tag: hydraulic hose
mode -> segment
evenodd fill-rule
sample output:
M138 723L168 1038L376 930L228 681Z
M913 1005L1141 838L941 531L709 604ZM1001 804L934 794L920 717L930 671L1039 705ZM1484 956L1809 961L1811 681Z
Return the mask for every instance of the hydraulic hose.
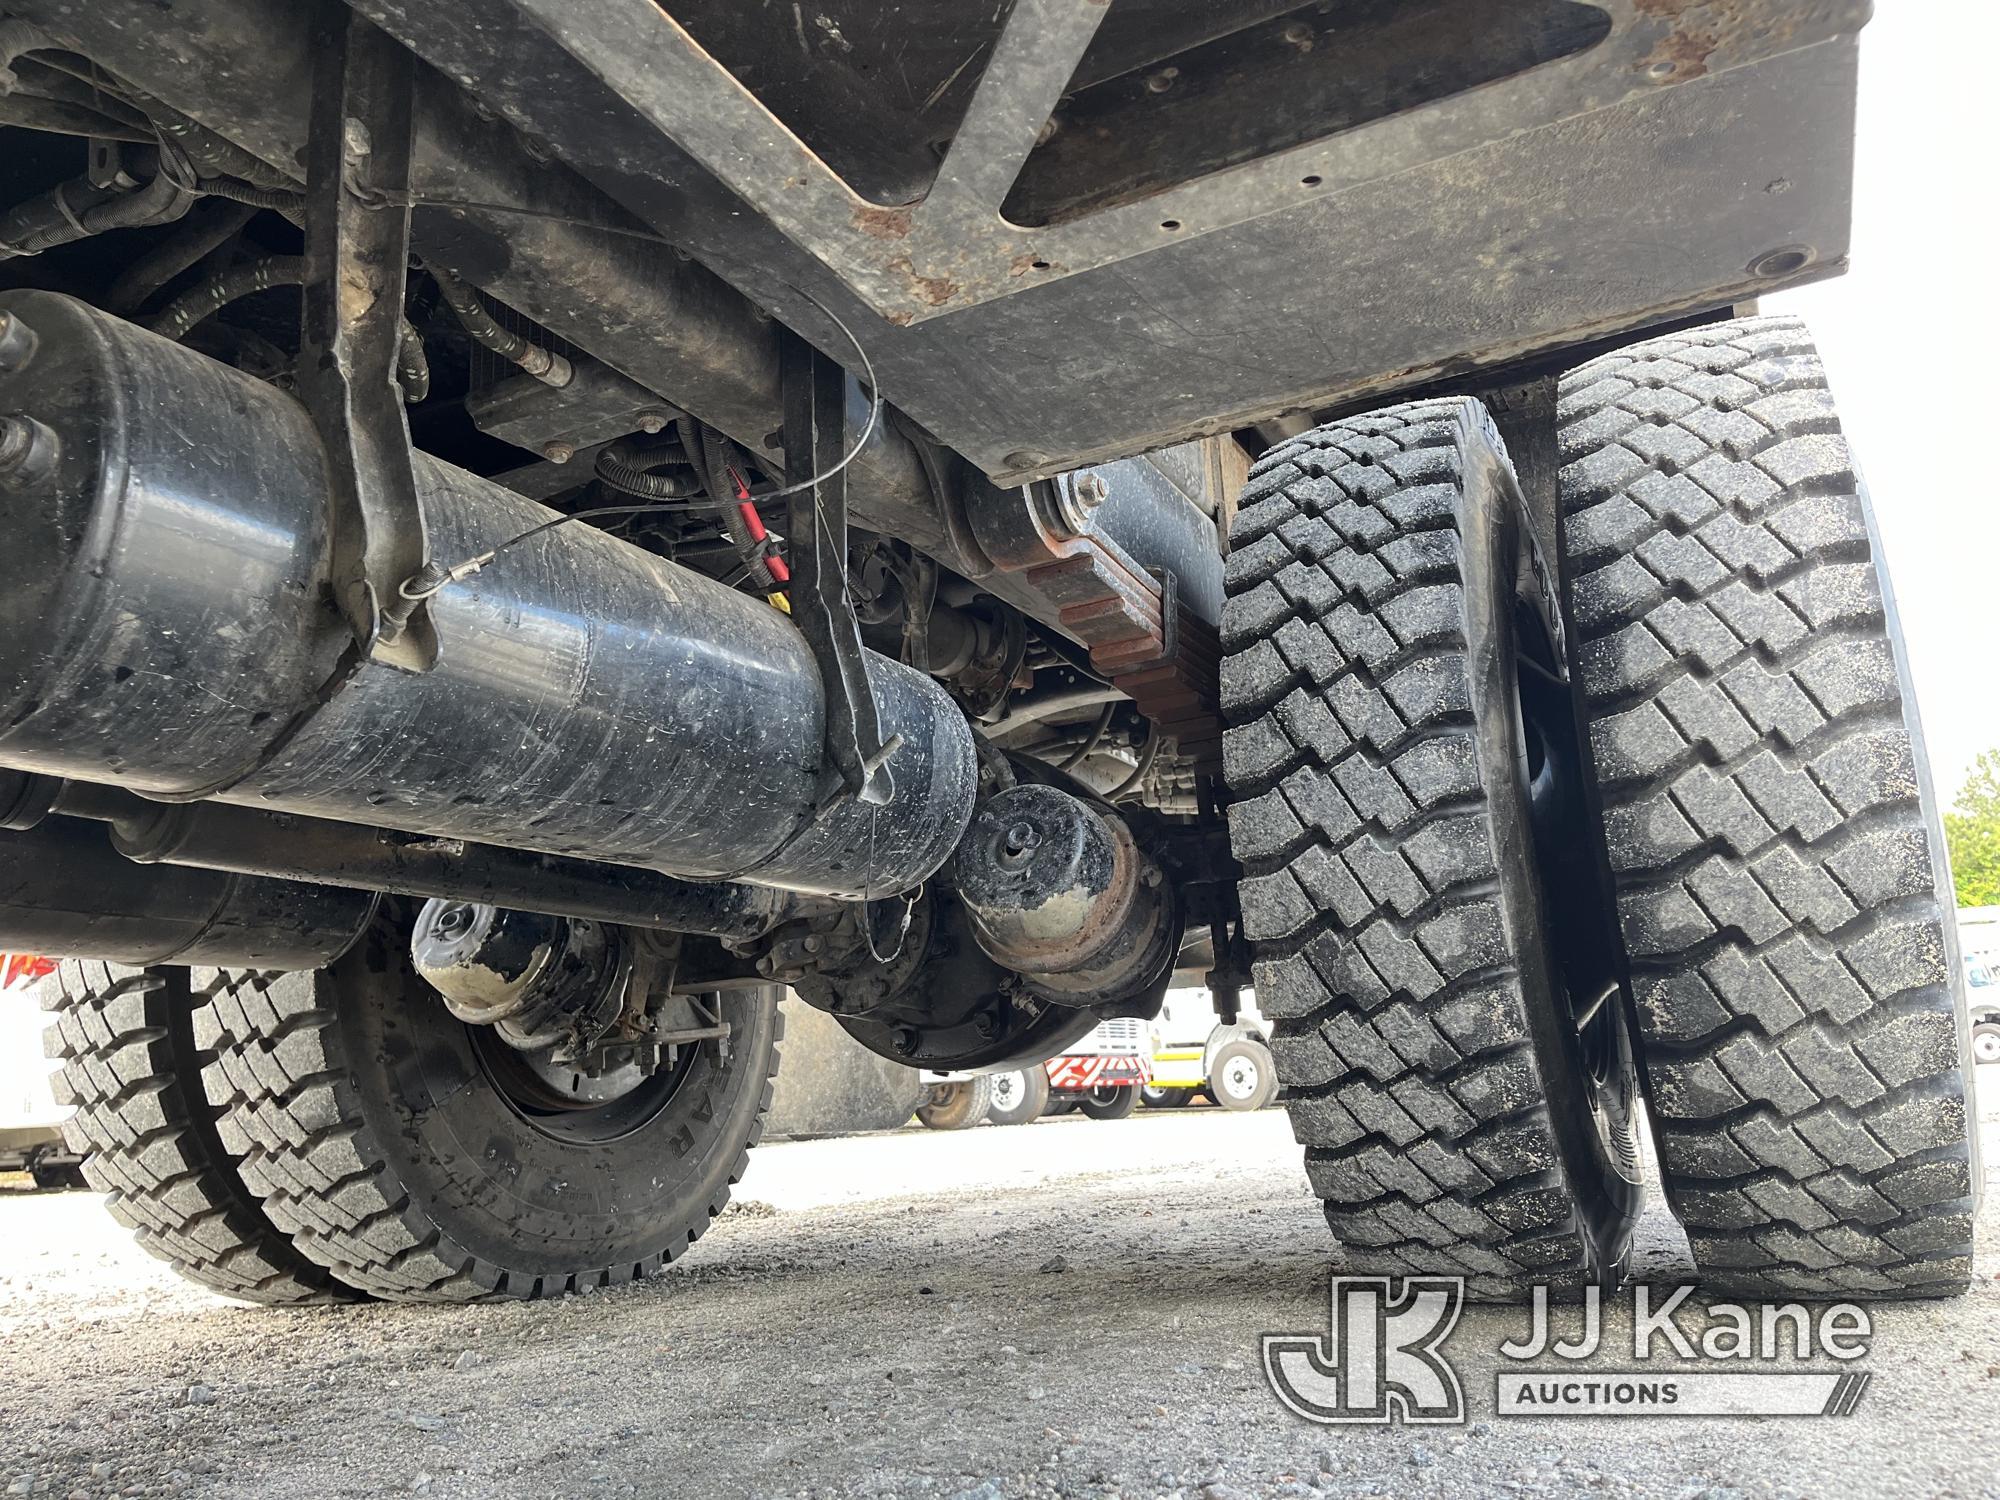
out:
M224 306L272 287L301 285L304 277L303 257L272 255L221 272L181 295L146 323L151 330L177 342ZM406 320L400 330L396 376L407 403L414 404L426 398L431 380L421 337Z
M776 584L774 573L765 555L766 542L760 523L754 527L739 502L731 481L731 446L727 438L692 418L684 418L675 423L685 449L695 458L711 497L716 502L721 520L745 570L745 581L754 591L768 593Z
M246 225L256 210L248 205L218 203L205 209L198 207L174 234L133 262L116 279L106 297L106 304L115 311L128 312L141 306L157 292L235 236Z
M298 256L269 256L223 271L179 296L146 323L155 332L177 341L224 306L261 291L280 286L299 286L304 279L303 258Z
M568 360L503 327L487 312L474 289L447 269L426 263L425 269L434 277L443 298L473 340L516 365L535 378L552 387L567 386L573 377L573 368Z
M8 221L25 227L26 232L0 247L0 255L27 256L114 229L169 223L185 215L197 199L160 172L141 187L123 192L101 190L84 179L74 179L10 212Z

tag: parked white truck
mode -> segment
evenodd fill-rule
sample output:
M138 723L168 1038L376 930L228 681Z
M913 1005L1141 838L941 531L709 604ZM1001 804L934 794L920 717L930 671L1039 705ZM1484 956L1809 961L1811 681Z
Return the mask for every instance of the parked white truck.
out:
M1077 1109L1094 1119L1121 1119L1134 1112L1151 1075L1151 1039L1146 1023L1135 1018L1115 1018L1100 1025L1059 1054L1038 1065L977 1076L926 1072L924 1078L931 1092L916 1113L920 1122L933 1129L968 1128L984 1120L999 1125L1026 1124L1043 1116Z
M1148 1108L1175 1108L1204 1096L1226 1111L1247 1111L1265 1107L1276 1097L1279 1081L1269 1044L1270 1029L1251 992L1244 992L1234 1021L1223 1021L1210 991L1203 987L1168 991L1160 1013L1150 1025L1152 1078L1140 1097Z
M44 1019L36 991L37 981L54 966L28 955L0 953L0 1173L29 1173L38 1188L81 1186L80 1155L64 1143L61 1126L72 1110L57 1103L51 1085L52 1063L45 1057L41 1039Z

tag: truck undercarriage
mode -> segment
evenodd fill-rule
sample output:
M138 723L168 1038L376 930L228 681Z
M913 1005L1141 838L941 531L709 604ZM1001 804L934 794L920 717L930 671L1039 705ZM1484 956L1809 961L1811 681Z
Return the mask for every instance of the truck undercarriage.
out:
M1963 1288L1973 1187L1948 887L1894 615L1816 356L1796 323L1736 316L1756 295L1840 270L1860 3L1018 0L1009 8L479 0L464 5L6 0L0 27L0 490L8 534L0 621L0 948L68 955L51 1000L88 1170L154 1249L247 1297L531 1295L645 1274L701 1233L743 1168L776 1063L775 986L789 986L883 1057L938 1072L996 1070L1053 1056L1108 1018L1151 1016L1176 973L1204 978L1225 1012L1254 983L1313 1184L1357 1265L1462 1275L1485 1296L1622 1275L1648 1102L1673 1203L1718 1284L1893 1293Z

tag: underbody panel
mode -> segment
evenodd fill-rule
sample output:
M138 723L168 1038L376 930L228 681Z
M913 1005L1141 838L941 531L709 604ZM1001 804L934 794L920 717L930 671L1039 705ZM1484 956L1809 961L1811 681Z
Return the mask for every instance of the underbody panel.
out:
M1436 4L1289 7L1267 46L1221 63L1199 132L1093 102L1122 78L1145 90L1176 67L1140 34L1124 39L1128 69L1065 93L1049 50L1081 46L1135 1L1021 0L1011 21L1037 28L1038 46L1017 48L1014 24L993 44L1014 94L982 85L923 199L887 209L859 194L695 43L706 6L672 5L687 31L646 0L478 0L450 8L364 0L360 8L754 300L847 359L846 341L821 308L855 330L889 398L994 478L1014 482L1613 334L1839 269L1846 253L1856 33L1867 7L1782 0L1723 7L1650 0L1570 8L1606 18L1597 41L1549 61L1532 60L1595 34L1563 16L1542 17L1514 75L1480 81L1484 29ZM1326 105L1328 133L1210 171L1218 137L1256 139L1260 81L1278 91L1304 46L1323 77L1369 67L1366 45L1399 24L1411 29L1364 99ZM1087 202L1033 231L1008 223L1002 209L1038 218L1018 197L1067 138L1142 131L1147 170L1107 206ZM958 23L959 6L817 7L795 48L860 51L865 33L905 36ZM840 97L787 101L796 130L827 147ZM970 130L1010 122L1045 141L1022 157ZM1117 153L1102 151L1093 181L1118 179ZM1178 72L1160 98L1204 81ZM1274 10L1234 6L1236 27Z
M1022 0L1000 20L944 4L740 8L681 0L469 0L453 7L359 0L364 11L438 69L419 99L417 236L450 245L465 274L642 384L706 397L708 419L755 445L775 382L775 349L756 350L755 308L800 331L853 370L858 341L886 399L997 481L1017 482L1574 346L1840 270L1847 251L1856 34L1868 15L1863 0L1763 0L1727 6L1654 0L1486 7L1447 3L1183 6L1152 0ZM162 45L155 8L130 1L18 0L12 8L70 35L169 101L292 171L303 134L306 60L289 9L266 0L188 0ZM527 170L554 158L589 183Z

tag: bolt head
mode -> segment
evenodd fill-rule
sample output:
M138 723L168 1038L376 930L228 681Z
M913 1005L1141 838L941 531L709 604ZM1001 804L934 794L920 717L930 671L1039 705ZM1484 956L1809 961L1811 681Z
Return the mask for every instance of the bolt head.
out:
M1095 509L1108 499L1108 486L1103 478L1096 474L1086 474L1075 478L1073 489L1077 503L1087 510Z
M1042 841L1042 832L1030 822L1024 820L1014 822L1001 833L997 851L997 861L1002 868L1013 870L1029 864Z
M661 432L668 425L669 417L664 412L648 411L640 414L637 419L638 430L649 435Z
M38 340L32 329L7 312L0 310L0 374L13 373L25 367L35 352Z
M22 415L0 416L0 482L12 487L21 487L37 483L51 477L57 465L60 446L56 433L35 418Z
M557 464L566 464L574 458L576 450L574 444L561 440L554 440L545 444L541 451L545 460Z

